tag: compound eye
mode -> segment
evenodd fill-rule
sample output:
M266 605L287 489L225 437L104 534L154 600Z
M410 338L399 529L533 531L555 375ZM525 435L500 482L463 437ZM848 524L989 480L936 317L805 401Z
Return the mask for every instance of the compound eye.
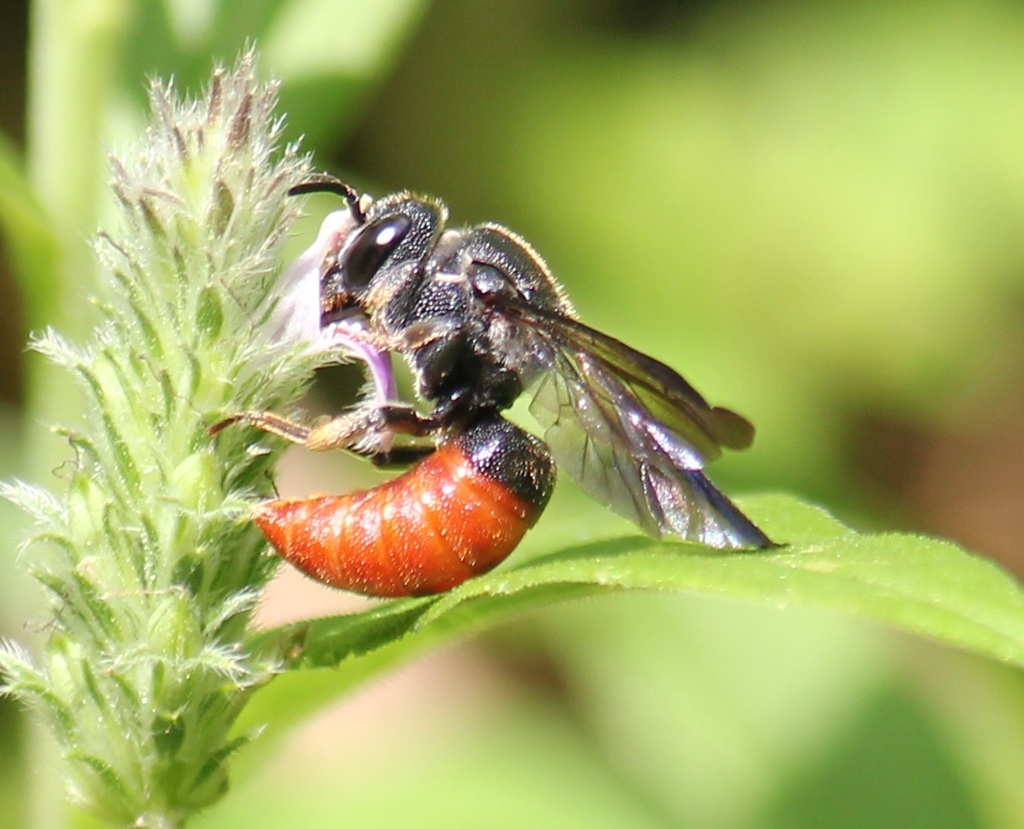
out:
M361 229L358 236L344 253L341 268L344 274L346 287L350 290L364 290L371 280L379 271L389 256L396 250L410 230L412 223L408 217L403 215L395 215L381 218L370 223Z

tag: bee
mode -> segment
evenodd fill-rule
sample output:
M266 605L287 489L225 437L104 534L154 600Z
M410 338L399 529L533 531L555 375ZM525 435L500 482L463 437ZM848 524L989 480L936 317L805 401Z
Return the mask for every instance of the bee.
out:
M702 468L725 449L745 449L753 442L754 426L731 410L711 405L672 368L581 322L563 289L530 243L498 223L451 229L443 202L404 191L375 199L326 174L293 186L291 195L328 191L344 198L345 208L328 215L312 248L294 266L301 278L315 275L319 288L319 338L342 357L357 357L368 365L374 391L353 409L312 428L267 412L241 412L213 428L240 421L316 450L346 449L384 466L413 464L403 475L365 492L308 499L279 499L259 506L253 519L284 558L328 585L376 596L417 595L446 590L502 562L537 519L549 500L558 465L591 496L655 536L671 536L725 549L776 546L705 475ZM523 394L530 395L530 411L543 427L543 442L501 416ZM411 369L418 406L397 398L390 356L402 357Z

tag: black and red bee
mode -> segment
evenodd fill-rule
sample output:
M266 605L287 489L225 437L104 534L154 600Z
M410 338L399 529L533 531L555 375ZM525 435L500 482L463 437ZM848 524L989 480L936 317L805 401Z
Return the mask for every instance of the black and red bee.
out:
M540 257L525 240L498 224L446 229L447 211L442 202L401 191L375 200L325 175L291 188L292 195L327 190L345 198L346 208L327 217L315 245L300 260L300 270L315 268L320 282L319 337L345 357L356 356L368 364L376 391L355 408L313 429L262 411L239 413L218 426L240 420L313 449L348 449L383 465L413 463L406 473L371 490L346 495L271 501L257 508L254 520L284 558L331 586L375 596L415 595L443 591L495 566L511 552L545 507L554 484L556 462L590 495L654 535L694 540L717 548L764 548L774 544L703 474L702 467L725 449L744 449L753 441L754 427L736 412L710 405L675 370L580 322L569 300ZM532 395L531 411L545 429L543 443L500 416L524 393ZM411 369L421 408L397 400L389 359L392 354L402 355Z

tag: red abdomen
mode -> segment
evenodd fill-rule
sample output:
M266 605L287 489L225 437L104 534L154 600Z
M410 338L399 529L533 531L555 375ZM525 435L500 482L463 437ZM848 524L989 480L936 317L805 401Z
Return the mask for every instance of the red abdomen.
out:
M351 494L271 501L258 507L253 519L279 553L293 565L330 586L373 596L407 596L442 592L497 565L509 555L545 508L554 482L554 465L544 444L496 415L463 432L400 476L371 489Z

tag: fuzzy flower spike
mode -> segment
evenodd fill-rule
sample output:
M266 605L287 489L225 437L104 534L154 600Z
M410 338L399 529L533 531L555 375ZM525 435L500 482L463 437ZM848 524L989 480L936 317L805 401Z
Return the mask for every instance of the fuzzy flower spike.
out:
M51 330L33 345L75 377L85 400L84 416L71 416L62 431L73 449L76 464L53 491L23 483L9 484L3 492L34 518L35 530L21 556L49 597L50 620L29 649L9 644L0 650L0 687L32 707L52 729L67 764L66 782L73 801L117 826L174 829L226 791L228 758L248 737L233 733L233 723L252 691L270 678L278 665L250 650L248 627L256 598L278 563L248 518L252 499L270 495L272 453L249 451L253 435L229 429L214 442L206 430L221 417L240 410L283 410L300 397L316 363L339 359L339 345L381 363L349 334L320 330L316 277L318 248L348 227L339 215L293 268L281 271L282 249L297 206L287 189L309 176L307 161L292 147L281 147L274 85L257 82L253 55L247 54L230 70L217 70L203 100L180 100L166 84L151 86L152 123L142 141L112 159L113 187L120 218L95 245L103 276L93 292L102 322L85 346L75 346ZM389 373L381 367L376 375L381 395L389 393ZM280 439L261 435L261 446L280 449Z

